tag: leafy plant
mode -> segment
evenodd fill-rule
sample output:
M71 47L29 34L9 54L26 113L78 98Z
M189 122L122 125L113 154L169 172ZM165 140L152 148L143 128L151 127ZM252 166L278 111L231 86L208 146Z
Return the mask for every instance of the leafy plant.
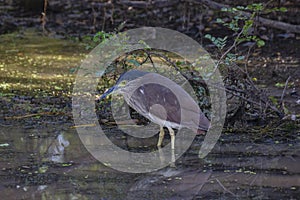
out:
M267 8L261 3L255 3L245 6L239 6L231 8L227 7L222 9L221 12L226 12L233 16L233 17L228 20L224 20L220 18L216 18L216 22L234 32L233 44L228 41L229 36L221 37L216 37L209 34L205 35L205 38L209 39L217 48L220 53L220 57L216 63L216 67L223 71L225 76L224 80L227 93L239 101L239 104L232 115L233 116L239 113L238 111L241 110L246 111L248 115L256 116L260 116L260 118L266 118L266 110L269 109L273 111L281 118L285 112L279 106L280 102L274 100L274 98L271 98L254 84L253 82L258 80L255 78L251 78L248 72L246 59L248 59L252 47L256 45L259 49L265 45L265 41L256 32L256 25L255 20L259 15L272 12L286 12L286 8ZM249 47L248 54L244 56L240 52L242 51L237 51L239 46L245 42L251 42L254 44ZM240 66L236 65L242 60L244 63L244 69ZM244 106L246 105L251 105L250 107ZM262 105L266 106L262 109Z
M259 14L263 13L278 12L285 12L288 10L284 7L276 8L265 8L262 3L255 3L245 6L239 6L231 8L224 8L220 11L227 12L234 15L229 22L225 22L223 19L219 18L215 19L217 23L221 24L234 32L236 36L233 45L222 55L221 59L225 59L225 64L229 64L232 62L239 60L243 60L244 58L234 53L230 53L233 49L243 42L247 42L251 41L255 43L258 47L262 47L265 45L265 41L257 35L254 35L253 31L255 24L255 18L259 16ZM220 50L221 54L227 45L228 35L222 38L218 37L217 38L207 33L204 37L208 39ZM251 15L248 17L243 13L246 11L251 12Z

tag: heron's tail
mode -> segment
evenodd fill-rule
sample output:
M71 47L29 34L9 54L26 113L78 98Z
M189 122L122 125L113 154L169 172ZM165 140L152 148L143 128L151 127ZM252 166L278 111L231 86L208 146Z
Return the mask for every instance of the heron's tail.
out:
M208 130L210 126L210 122L207 118L202 112L200 115L199 124L197 132L197 134L204 134L207 130L208 132Z

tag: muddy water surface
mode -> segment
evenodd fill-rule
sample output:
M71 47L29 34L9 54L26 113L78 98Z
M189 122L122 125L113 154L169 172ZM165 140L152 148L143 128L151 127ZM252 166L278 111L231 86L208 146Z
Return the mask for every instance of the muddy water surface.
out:
M176 167L167 167L156 172L141 174L132 174L115 171L105 166L90 155L82 144L74 128L60 127L61 131L48 131L52 128L26 129L19 127L2 127L0 131L0 162L1 194L6 196L6 199L142 199L232 199L242 199L246 198L257 199L297 199L299 194L300 176L299 159L299 137L286 143L277 143L271 140L252 142L247 140L247 134L235 134L223 135L211 154L202 161L197 156L203 137L197 137L191 147L176 163ZM115 143L122 144L124 148L128 148L128 143L126 137L118 138L110 137ZM119 130L110 127L107 134L119 134Z

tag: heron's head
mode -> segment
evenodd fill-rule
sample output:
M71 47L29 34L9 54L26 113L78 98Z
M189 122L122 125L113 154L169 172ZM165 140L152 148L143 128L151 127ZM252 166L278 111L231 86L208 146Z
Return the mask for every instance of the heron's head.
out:
M99 101L114 93L117 93L121 89L126 87L130 81L132 81L138 78L143 76L149 72L142 71L138 70L131 70L129 71L124 73L120 76L115 85L108 89L105 93L100 96Z

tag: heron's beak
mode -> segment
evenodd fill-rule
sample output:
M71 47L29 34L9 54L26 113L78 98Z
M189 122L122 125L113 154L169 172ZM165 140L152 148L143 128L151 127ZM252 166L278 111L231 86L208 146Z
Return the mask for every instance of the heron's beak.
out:
M112 86L114 87L109 88L105 93L100 96L97 100L100 101L108 96L109 96L115 92L113 91L117 89L117 86Z

